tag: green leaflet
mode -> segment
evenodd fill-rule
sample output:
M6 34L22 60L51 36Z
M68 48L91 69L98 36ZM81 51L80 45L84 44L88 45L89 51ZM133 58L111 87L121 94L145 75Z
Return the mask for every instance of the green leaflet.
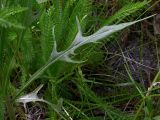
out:
M113 15L111 16L106 20L105 20L103 25L108 24L110 24L116 21L117 24L119 22L128 16L132 15L134 13L145 6L148 2L146 1L142 1L144 2L140 2L132 3L128 4L123 7L117 12Z

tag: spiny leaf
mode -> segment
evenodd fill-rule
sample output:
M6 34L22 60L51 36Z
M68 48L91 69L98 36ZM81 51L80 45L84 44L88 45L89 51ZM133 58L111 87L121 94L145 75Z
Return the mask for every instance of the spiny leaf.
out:
M125 28L134 24L141 21L149 18L153 16L154 15L147 17L143 19L131 22L125 23L123 23L116 25L105 26L103 27L99 30L93 34L89 36L84 37L82 34L80 23L78 19L79 18L76 18L78 30L78 32L74 40L70 46L66 50L58 52L57 49L56 41L54 44L54 48L52 52L51 57L53 60L58 57L59 60L62 60L68 62L75 63L75 61L71 59L70 55L74 55L75 51L76 50L80 47L86 44L90 43L94 43L114 33Z
M26 108L26 104L30 102L39 102L37 101L47 103L49 105L57 112L60 112L62 106L63 100L61 99L60 98L57 105L55 105L43 99L38 97L38 95L37 95L39 91L40 91L43 86L43 84L42 84L35 89L35 90L30 93L19 97L16 101L16 102L21 103L25 104L24 105L25 110Z
M17 99L17 103L18 102L25 104L31 102L39 101L43 101L43 99L40 99L37 95L37 94L43 86L44 85L41 85L38 87L32 92L26 95L22 96L21 97Z

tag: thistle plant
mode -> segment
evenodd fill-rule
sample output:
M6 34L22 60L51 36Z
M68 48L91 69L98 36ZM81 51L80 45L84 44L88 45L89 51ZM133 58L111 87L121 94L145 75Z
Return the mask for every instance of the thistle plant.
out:
M53 119L59 119L59 117L69 119L92 119L92 115L90 115L95 108L96 107L101 110L106 112L106 116L108 116L112 119L122 119L118 116L125 117L120 110L110 107L110 101L99 98L92 90L90 84L84 84L90 80L85 81L84 73L80 71L81 63L87 64L87 60L91 60L90 58L94 57L94 52L99 53L104 57L102 51L94 50L95 46L90 47L89 44L96 43L112 34L143 20L150 18L152 16L136 21L119 24L122 21L129 18L130 20L138 17L142 9L145 9L145 6L149 4L148 0L141 2L132 2L123 6L113 15L109 15L106 20L100 18L107 18L96 13L92 14L96 7L99 11L98 5L94 6L91 0L26 0L22 1L18 0L11 1L7 0L2 0L0 7L0 81L0 108L0 118L13 120L19 111L16 111L18 106L14 103L23 103L25 112L24 114L31 111L27 107L28 103L33 102L32 105L36 102L44 103L39 106L46 106L47 116ZM75 97L70 90L70 85L66 85L67 79L77 87L75 93L79 101L71 99ZM37 95L43 87L42 83L45 84L43 98L41 98ZM157 82L151 86L146 95L150 96L151 89L158 84ZM102 27L97 32L97 23ZM36 89L32 91L32 84ZM33 92L27 93L26 89ZM95 59L100 56L97 53ZM126 99L130 99L133 96L130 96ZM101 45L97 45L99 50ZM79 50L83 51L79 55ZM98 63L92 62L94 65ZM122 99L118 96L118 100ZM119 91L117 95L121 94ZM36 79L39 82L35 82ZM91 104L88 102L92 101ZM40 83L41 85L37 87ZM65 64L70 63L72 64Z
M28 81L21 89L18 93L17 96L27 87L35 80L48 68L57 61L59 60L72 63L80 63L85 61L78 61L71 59L76 55L75 52L76 50L82 46L91 43L95 43L104 38L110 35L123 29L136 23L144 20L154 16L155 15L152 15L143 19L138 20L131 22L123 23L116 25L105 26L103 27L93 34L88 36L83 36L81 28L80 21L79 21L77 16L76 19L78 31L75 37L75 38L71 44L66 50L62 51L57 51L57 46L55 38L54 28L53 26L52 32L54 41L53 39L53 42L54 44L52 52L50 57L47 63L33 74Z

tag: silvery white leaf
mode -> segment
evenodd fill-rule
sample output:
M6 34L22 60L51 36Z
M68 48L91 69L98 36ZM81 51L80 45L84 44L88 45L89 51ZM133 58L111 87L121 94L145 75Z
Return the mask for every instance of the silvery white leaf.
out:
M28 94L24 95L17 99L17 102L23 103L26 104L26 103L40 101L44 101L44 100L39 98L37 95L37 94L39 91L43 86L44 85L41 85L38 87L32 92Z
M72 63L83 63L85 61L77 61L70 58L70 57L66 55L61 58L60 59L60 60Z
M80 23L77 17L76 18L77 25L78 31L78 32L76 36L74 41L72 42L71 47L75 46L80 43L83 42L84 38L83 40L82 32L81 28Z
M80 63L76 61L75 61L70 58L71 54L73 57L75 54L75 50L76 50L80 47L86 44L91 43L95 43L100 40L116 32L121 30L138 22L142 21L151 17L154 16L153 14L152 16L146 17L146 18L131 22L123 23L116 25L105 26L103 27L93 34L89 36L86 36L86 37L82 35L82 31L81 28L80 23L77 17L76 18L78 31L76 36L75 37L75 38L69 47L64 51L57 52L57 46L55 41L54 46L51 56L51 58L54 59L58 57L59 57L59 60L62 60L67 62L76 63ZM53 36L55 35L53 32Z
M19 97L16 101L16 102L21 103L25 104L24 105L25 111L27 111L26 108L26 104L30 102L39 102L37 101L42 102L43 102L49 105L58 113L61 109L63 101L64 100L60 98L57 105L55 105L43 99L38 97L37 94L43 86L43 84L41 85L34 90L34 91L30 93Z
M59 56L59 54L61 53L57 52L57 44L55 40L54 42L53 49L51 54L51 58L55 58L55 57Z

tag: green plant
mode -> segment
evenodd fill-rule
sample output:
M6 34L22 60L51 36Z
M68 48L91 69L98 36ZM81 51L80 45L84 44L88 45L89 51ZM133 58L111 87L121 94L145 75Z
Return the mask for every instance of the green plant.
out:
M97 109L103 110L110 119L132 119L132 116L124 114L119 110L113 108L112 105L101 98L94 93L86 82L81 70L80 66L86 62L87 55L83 54L79 56L86 48L90 51L88 56L92 55L95 46L90 46L89 43L96 43L100 40L129 26L146 19L150 18L151 16L140 20L107 26L105 25L97 31L84 36L84 34L90 27L92 5L90 0L48 0L37 0L37 2L32 0L21 1L17 0L13 1L5 0L1 0L0 19L0 81L0 107L2 108L0 111L0 118L17 119L14 117L18 114L15 108L18 108L17 102L22 102L26 111L22 111L22 114L27 114L27 109L25 105L33 101L41 101L47 103L48 105L44 105L47 111L49 111L47 115L48 119L74 119L74 117L78 119L97 119L92 114L92 110ZM116 21L120 22L128 16L143 7L149 2L145 1L141 2L133 3L124 7L114 15L110 17L108 21L102 21L105 23L109 24ZM76 86L80 94L80 101L72 100L69 96L73 96L67 89L66 81L72 81ZM33 90L32 87L36 89L39 84L45 84L44 89L44 99L40 99L37 94L41 88L41 86L36 90L27 95L26 93ZM127 14L122 14L126 11L131 9L135 9ZM7 118L3 115L7 114ZM63 105L61 97L63 98ZM92 25L96 26L97 24ZM72 64L77 63L79 64Z

